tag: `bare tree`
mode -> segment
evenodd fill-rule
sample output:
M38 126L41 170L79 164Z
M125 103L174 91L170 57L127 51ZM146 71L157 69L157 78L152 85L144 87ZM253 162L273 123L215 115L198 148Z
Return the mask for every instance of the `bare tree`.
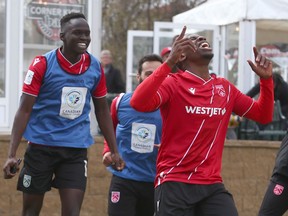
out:
M206 1L207 0L128 0L130 1L122 0L102 0L102 49L108 49L112 52L115 66L120 69L124 78L125 78L126 68L126 59L127 37L127 30L153 30L154 21L172 21L173 16L190 9Z

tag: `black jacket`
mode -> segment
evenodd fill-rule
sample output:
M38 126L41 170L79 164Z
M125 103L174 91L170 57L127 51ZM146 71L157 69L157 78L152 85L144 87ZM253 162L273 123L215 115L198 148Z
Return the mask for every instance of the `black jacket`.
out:
M111 65L108 66L107 71L105 70L104 69L105 73L106 80L107 92L110 93L120 93L125 92L125 83L124 83L119 70L115 68Z

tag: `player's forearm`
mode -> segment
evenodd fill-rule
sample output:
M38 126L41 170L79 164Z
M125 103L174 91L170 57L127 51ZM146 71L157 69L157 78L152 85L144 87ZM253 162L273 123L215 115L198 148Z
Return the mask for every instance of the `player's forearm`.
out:
M103 113L97 113L96 115L99 126L100 129L106 141L108 146L107 146L110 150L111 153L118 153L116 145L115 131L114 133L113 126L111 117L108 110L107 112Z
M252 112L253 120L258 122L262 124L266 124L271 122L273 118L274 100L273 84L273 80L274 79L271 78L267 79L260 79L260 94L258 100L256 100L251 111Z
M168 63L164 63L159 67L147 78L138 86L133 94L131 99L130 104L133 108L139 111L145 112L146 111L151 111L157 108L159 105L160 100L158 94L157 96L157 91L162 83L170 72L171 72L171 68L166 64Z
M29 119L30 115L22 112L21 113L18 111L15 116L14 122L13 124L11 136L9 149L8 152L8 157L11 158L16 156L16 153L26 127L27 123Z

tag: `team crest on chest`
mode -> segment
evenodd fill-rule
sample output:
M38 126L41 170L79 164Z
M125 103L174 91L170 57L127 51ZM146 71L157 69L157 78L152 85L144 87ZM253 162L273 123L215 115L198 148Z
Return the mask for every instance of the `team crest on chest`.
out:
M215 87L217 92L219 96L224 97L226 96L226 93L224 88L223 85L216 85Z

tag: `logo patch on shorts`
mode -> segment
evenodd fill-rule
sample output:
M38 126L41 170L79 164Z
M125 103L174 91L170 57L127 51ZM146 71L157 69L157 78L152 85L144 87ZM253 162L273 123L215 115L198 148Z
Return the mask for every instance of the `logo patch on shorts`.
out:
M31 176L25 174L23 178L23 186L27 188L30 186L31 182Z
M111 201L112 203L116 203L119 202L120 198L120 192L116 191L112 191L111 194Z
M284 187L282 185L276 184L273 191L275 195L281 195L284 189Z

